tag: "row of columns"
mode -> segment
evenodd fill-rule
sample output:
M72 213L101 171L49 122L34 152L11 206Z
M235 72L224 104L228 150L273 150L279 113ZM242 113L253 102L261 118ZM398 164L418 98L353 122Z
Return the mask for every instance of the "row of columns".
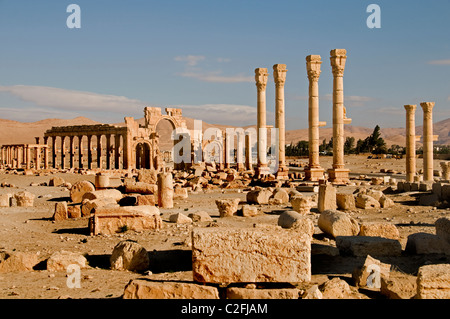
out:
M435 104L434 102L422 102L421 105L423 112L423 181L433 181L433 141L437 141L437 136L433 135L433 130L432 111ZM415 117L416 105L404 105L406 112L406 182L413 182L416 174L416 141L420 139L420 136L416 136L415 131Z
M121 134L100 134L96 135L76 135L78 139L78 168L84 168L84 158L83 137L86 136L87 142L87 168L91 170L93 162L92 137L96 136L96 164L97 168L104 168L109 169L113 168L118 169L120 168L121 151ZM69 154L69 168L74 168L76 152L75 150L74 135L68 136L63 135L59 136L54 136L44 137L44 142L46 145L49 137L51 139L52 159L52 167L57 168L58 161L57 156L57 139L60 138L60 168L64 169L66 162L66 140L68 140ZM124 137L122 150L123 156L123 168L128 169L127 150L127 143ZM102 140L102 136L105 136L106 140L106 150L105 154L106 162L106 167L103 167L102 155L103 149ZM112 140L114 140L114 147L112 144Z
M3 145L1 148L1 153L2 163L5 167L16 168L21 168L30 169L32 166L32 161L35 169L40 169L42 164L42 158L43 160L43 168L46 169L48 168L48 149L47 145L33 144L19 144L17 145Z
M344 145L345 141L344 124L351 124L351 119L347 118L344 105L343 78L346 60L346 49L335 49L330 51L330 59L333 76L333 166L328 171L330 182L345 183L349 181L349 170L345 169L344 158ZM318 82L320 75L321 55L311 55L306 57L306 63L309 82L309 99L308 108L309 130L309 165L305 171L306 179L316 181L324 177L324 169L320 167L319 158L319 127L327 124L319 121L319 103ZM278 177L287 176L287 169L285 159L285 119L284 88L287 68L285 64L277 64L273 66L276 89L275 106L275 126L278 130L278 150L279 160ZM263 161L267 147L266 140L263 136L267 134L266 113L266 89L268 77L267 68L256 68L255 73L255 78L257 89L257 136L258 154L257 171L259 175L266 171L267 164Z

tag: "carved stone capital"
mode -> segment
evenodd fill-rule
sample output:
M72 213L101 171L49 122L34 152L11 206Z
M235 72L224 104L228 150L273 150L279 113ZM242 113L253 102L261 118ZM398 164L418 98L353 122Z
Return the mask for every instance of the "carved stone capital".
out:
M405 110L409 113L410 112L414 113L416 109L416 105L404 105Z
M346 55L346 50L344 49L335 49L330 51L330 58L332 70L332 72L335 77L337 76L342 77L344 74L345 65L347 56Z
M316 82L318 81L321 73L321 63L322 65L321 56L319 55L310 55L306 57L306 62L308 79L311 81Z
M420 104L422 108L424 113L431 113L433 108L435 104L435 102L424 102L420 103Z
M256 69L255 70L255 79L258 90L265 90L267 85L268 77L268 72L267 68L258 68Z
M286 78L286 71L287 73L286 65L284 64L275 64L273 67L273 71L274 71L273 75L274 77L274 81L277 87L284 86Z

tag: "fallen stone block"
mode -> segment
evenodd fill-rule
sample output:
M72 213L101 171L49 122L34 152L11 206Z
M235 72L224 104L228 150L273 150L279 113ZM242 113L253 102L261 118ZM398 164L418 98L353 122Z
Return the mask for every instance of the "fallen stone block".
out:
M78 265L82 269L87 267L87 260L82 254L65 251L58 251L51 255L47 260L47 271L67 271L67 266L74 264Z
M116 270L126 270L136 272L142 272L146 271L149 267L149 258L147 250L141 245L136 242L129 240L125 240L120 242L114 247L110 260L111 269Z
M181 188L178 187L174 188L174 193L173 198L176 199L187 199L188 197L188 192L187 188Z
M117 203L123 198L123 194L118 190L114 189L105 189L103 190L99 190L91 192L88 192L83 195L82 200L88 199L89 200L102 199L109 198L113 198L116 202Z
M390 272L391 264L386 264L374 258L369 255L368 254L363 265L355 269L352 274L356 286L360 287L364 287L376 289L381 289L381 278L384 277L389 278Z
M269 199L272 195L272 192L269 190L264 188L264 189L257 190L251 191L247 193L246 200L248 204L267 204L269 203Z
M169 220L170 222L180 224L191 223L193 222L191 218L181 213L176 213L169 216Z
M391 271L389 277L381 276L381 286L380 293L390 299L412 299L416 296L417 290L417 281L416 277L408 274L400 273Z
M327 185L319 185L318 200L318 209L320 213L321 213L327 210L335 210L337 209L336 198L336 188L330 184L325 184Z
M160 229L163 224L158 207L153 206L128 206L130 207L108 208L101 208L95 209L89 220L90 235L96 235L100 234L107 235L113 234L127 230L141 231L143 230Z
M450 217L443 217L441 218L440 218L435 222L436 234L438 236L450 244Z
M355 199L353 194L349 193L338 193L336 194L336 198L337 208L340 210L351 210L355 209Z
M359 234L360 228L359 223L354 219L350 217L346 213L335 210L326 210L320 214L319 218L318 223L319 228L325 233L335 238L338 236L355 236Z
M323 296L321 291L320 290L318 285L317 284L312 286L305 291L301 297L301 299L323 299Z
M152 169L141 169L138 171L137 180L139 182L144 182L150 184L156 184L157 182L157 176L158 172L156 170Z
M385 195L384 195L379 199L380 207L383 208L387 208L391 207L395 205L395 202L391 199Z
M258 209L258 208L254 206L250 205L243 205L241 209L240 210L242 216L245 217L253 217L259 214Z
M57 202L55 205L55 210L53 216L53 220L58 221L60 221L68 219L68 209L67 202Z
M312 201L310 196L306 197L307 196L295 196L291 198L290 202L294 211L301 214L305 215L309 213L313 205Z
M299 289L295 288L290 288L268 289L259 289L243 288L233 287L231 288L227 288L226 293L226 298L229 299L299 299Z
M308 185L300 185L295 187L298 192L313 192L317 193L319 191L319 187L318 186Z
M450 255L450 245L447 241L440 237L436 235L427 233L415 233L408 236L405 251L412 254L443 254Z
M24 191L14 194L14 198L16 199L16 203L18 207L33 207L34 203L35 195L31 193L26 191Z
M322 299L352 299L352 291L348 283L341 279L337 277L327 281L318 287L322 294Z
M194 222L206 222L213 221L212 217L206 212L204 211L197 211L199 212L191 213L187 216Z
M192 264L194 280L198 282L210 283L257 282L287 282L292 283L309 281L311 277L311 236L307 234L301 234L290 230L263 228L234 228L215 227L211 228L194 228L192 235Z
M283 228L287 228L294 229L302 233L305 233L311 236L314 234L314 223L310 219L303 215L294 211L286 211L281 214L278 219L278 225Z
M419 185L419 191L423 192L432 191L432 182L421 182Z
M138 195L137 198L136 206L144 206L148 205L155 206L157 202L157 199L155 195Z
M235 215L237 213L238 207L240 200L239 198L235 198L233 199L226 199L216 200L215 202L217 206L219 211L220 217L226 217Z
M118 208L119 206L117 203L116 199L108 197L104 197L106 198L102 198L91 200L83 200L81 207L81 212L83 217L90 216L94 209L97 209L103 207L114 208Z
M284 204L289 202L289 196L287 191L281 188L276 188L273 192L271 197L269 199L269 203L271 200L279 204Z
M372 197L368 195L364 194L358 194L356 197L355 204L357 208L366 209L376 208L380 208L381 207L379 201Z
M430 194L428 195L424 195L420 196L419 201L419 205L424 206L435 206L438 204L439 200L439 199L438 195L434 194Z
M400 237L399 231L395 225L391 223L385 222L365 222L360 225L360 231L359 236L364 236L381 237L398 240Z
M339 250L341 255L346 256L361 256L363 257L369 255L378 257L379 256L400 256L402 251L402 246L398 240L389 239L380 237L358 236L337 236L336 239L336 245Z
M65 183L64 179L63 179L60 177L54 177L50 179L48 185L52 187L58 187L64 185Z
M67 208L67 212L68 218L82 218L81 205L68 205Z
M71 186L70 193L71 201L74 203L81 203L83 199L84 194L96 191L94 186L91 182L87 181L78 181Z
M420 267L418 271L417 280L417 299L450 299L450 264L438 264L434 265L428 265Z
M441 187L441 192L442 200L450 201L450 184L443 184Z
M0 194L0 207L10 207L11 205L12 194Z
M143 182L125 182L124 184L126 193L134 193L147 195L148 194L158 194L158 188L157 184L151 184Z
M0 273L14 272L27 271L32 271L34 266L38 264L38 257L36 253L27 252L7 251L0 251Z
M133 279L126 285L123 296L123 299L219 299L218 289L215 287L191 283L179 282L173 282L169 281L165 282L159 282L142 279Z

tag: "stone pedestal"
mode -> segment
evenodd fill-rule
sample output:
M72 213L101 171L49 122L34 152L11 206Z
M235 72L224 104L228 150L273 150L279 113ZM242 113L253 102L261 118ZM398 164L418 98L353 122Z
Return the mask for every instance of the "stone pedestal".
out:
M333 75L333 168L328 170L329 178L329 182L340 183L345 183L349 181L349 170L345 169L344 160L344 145L345 141L344 130L344 124L348 124L352 121L346 117L346 111L344 105L343 78L346 60L346 49L335 49L330 52L330 58Z

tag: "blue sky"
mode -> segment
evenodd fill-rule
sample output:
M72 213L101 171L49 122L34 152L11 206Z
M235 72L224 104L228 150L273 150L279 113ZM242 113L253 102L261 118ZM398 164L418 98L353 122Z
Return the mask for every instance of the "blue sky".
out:
M143 106L182 107L183 115L213 123L241 126L256 124L256 87L254 81L254 68L267 67L270 75L267 90L268 123L274 123L274 88L272 66L278 63L286 63L288 70L285 88L287 129L307 128L307 108L308 82L306 74L305 56L318 53L322 58L322 72L319 82L320 104L320 120L332 124L332 77L329 56L330 49L347 48L347 61L344 79L345 106L354 126L405 127L404 104L418 104L416 120L420 125L422 118L419 102L435 100L434 122L450 117L450 1L446 0L432 1L299 1L232 0L146 1L142 0L114 1L57 0L51 1L0 0L0 118L30 122L48 118L70 118L85 116L106 123L122 122L124 116L143 117ZM66 7L73 2L81 7L81 29L68 29ZM373 2L381 7L381 29L368 29L366 7Z

